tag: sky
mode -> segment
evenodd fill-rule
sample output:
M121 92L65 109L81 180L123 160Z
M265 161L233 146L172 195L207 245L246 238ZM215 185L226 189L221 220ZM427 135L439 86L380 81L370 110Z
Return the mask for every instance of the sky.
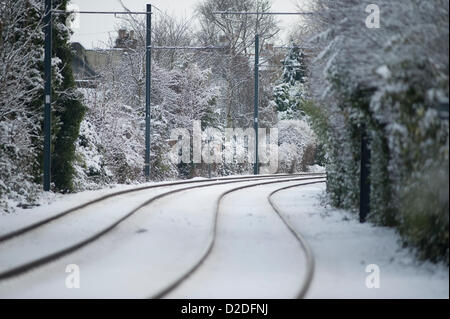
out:
M116 29L120 24L120 20L112 15L93 15L81 14L73 26L74 33L71 40L74 42L79 42L86 48L106 48L109 35L114 38L116 37ZM140 11L145 11L146 4L149 3L166 12L171 15L188 18L193 17L196 5L204 0L122 0L125 5L131 10ZM71 5L82 11L123 11L119 0L72 0ZM272 12L297 12L296 5L297 1L301 2L303 0L272 0ZM299 18L296 16L278 16L282 31L280 35L283 41L287 36L287 29ZM153 10L155 14L159 14L157 10Z

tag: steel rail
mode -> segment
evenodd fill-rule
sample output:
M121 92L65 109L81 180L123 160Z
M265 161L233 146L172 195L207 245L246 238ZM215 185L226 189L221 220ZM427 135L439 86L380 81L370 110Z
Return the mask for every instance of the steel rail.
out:
M314 277L315 263L314 255L312 249L304 237L291 224L286 218L284 218L278 205L276 205L272 199L272 196L281 191L292 188L299 187L306 184L297 184L280 188L271 192L268 196L268 200L273 209L278 215L283 222L290 231L296 238L299 241L305 252L307 270L305 275L305 279L301 288L297 295L297 299L301 299L305 297Z
M173 282L157 293L151 296L150 298L155 299L159 299L163 298L178 287L200 268L208 258L213 250L216 240L218 221L220 213L220 206L223 199L227 195L233 192L248 188L265 185L277 183L281 183L304 180L311 180L322 179L319 181L315 181L311 182L303 183L303 185L307 185L325 182L324 177L312 177L300 179L301 178L286 179L274 181L255 183L257 184L246 185L234 188L226 191L220 195L216 202L216 211L214 216L213 225L210 236L210 242L205 252L199 260L186 272Z
M250 182L256 179L248 176L248 178L242 178L223 181L215 183L203 184L181 188L179 188L159 194L142 203L133 209L131 211L96 233L78 242L67 247L25 263L7 270L0 273L0 280L8 279L20 275L33 269L44 265L52 261L60 258L85 246L93 242L102 236L108 233L125 220L144 207L159 199L169 195L188 190L212 186L243 182ZM261 180L268 179L279 178L277 177L260 177ZM305 180L314 178L312 177L306 177ZM302 180L298 176L295 180ZM286 178L280 177L283 181ZM125 191L121 193L128 193ZM195 180L190 183L196 182Z
M58 219L88 206L116 196L118 196L129 193L156 188L171 186L188 184L195 183L201 183L214 181L227 180L233 180L238 179L251 178L277 176L283 177L284 176L293 176L288 174L274 175L269 174L267 175L263 175L253 176L249 175L248 177L224 177L213 179L197 180L193 180L173 182L169 182L153 185L143 186L135 188L120 191L108 194L86 202L54 215L43 219L24 227L10 232L0 236L0 244L13 238L26 233L48 223ZM308 174L306 173L299 173L300 176ZM319 174L318 172L313 174Z

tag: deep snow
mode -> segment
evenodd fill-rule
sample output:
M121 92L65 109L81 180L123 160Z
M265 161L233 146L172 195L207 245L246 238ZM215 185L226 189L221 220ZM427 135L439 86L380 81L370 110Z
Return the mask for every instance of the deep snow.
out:
M315 255L316 263L315 275L307 298L449 298L449 268L445 265L418 261L412 252L402 247L399 235L391 228L375 226L370 223L359 223L357 214L342 210L338 210L324 205L325 199L325 185L312 185L279 192L274 195L274 200L296 228L305 238L311 246ZM371 264L379 265L380 275L380 288L366 288L366 278L369 274L365 268Z

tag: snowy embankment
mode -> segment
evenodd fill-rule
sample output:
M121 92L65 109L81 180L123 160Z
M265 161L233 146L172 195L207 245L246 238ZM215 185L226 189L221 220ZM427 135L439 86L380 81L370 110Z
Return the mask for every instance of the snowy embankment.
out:
M315 276L307 298L449 298L449 268L445 265L418 261L408 249L402 248L400 238L392 228L375 226L369 223L360 224L356 214L323 206L321 199L324 193L325 185L315 185L283 191L274 195L274 200L296 228L306 239L312 247L316 260ZM366 278L373 273L366 272L366 267L372 264L378 265L379 271L379 288L366 288Z

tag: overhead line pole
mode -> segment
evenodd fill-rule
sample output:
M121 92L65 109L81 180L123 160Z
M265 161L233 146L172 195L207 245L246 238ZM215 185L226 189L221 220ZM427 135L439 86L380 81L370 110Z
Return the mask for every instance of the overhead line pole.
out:
M150 111L151 71L151 5L147 4L147 11L143 12L123 11L74 11L52 10L52 0L45 0L45 15L44 20L45 46L44 69L45 84L44 89L44 179L43 184L45 192L50 190L51 176L51 80L52 22L52 13L57 14L112 14L116 15L121 14L143 14L147 15L147 30L146 63L146 141L145 170L146 179L149 180L150 164ZM258 15L260 14L269 15L267 14L279 15L286 14L291 15L314 14L312 13L274 12L243 12L219 11L212 14L254 14ZM224 49L220 47L154 47L153 49L221 49ZM255 70L255 76L259 75ZM255 103L257 113L257 103ZM257 58L255 53L255 59Z
M49 191L51 184L51 113L52 71L51 63L52 53L52 14L112 14L116 15L121 14L139 14L146 15L151 29L151 5L147 5L147 11L141 11L137 12L129 11L74 11L52 10L52 0L45 0L44 23L45 44L44 47L44 78L45 82L44 87L44 151L43 158L44 166L43 187L44 191ZM147 51L146 68L148 71L146 98L146 107L148 102L148 108L146 108L146 150L150 150L150 140L149 136L150 124L149 110L150 102L150 67L149 58L151 53ZM146 165L146 176L149 176L149 166ZM148 157L146 153L146 164L149 163ZM147 47L149 47L149 43L147 43Z
M43 158L44 166L44 170L43 187L44 191L50 191L51 179L51 95L52 87L51 89L52 71L51 65L52 53L52 0L46 0L45 3L44 30L45 35L44 76L45 80L44 93L44 154Z
M255 70L254 78L255 82L254 105L254 120L255 142L255 150L254 175L259 175L259 156L258 152L259 148L258 127L258 111L259 107L258 103L259 98L258 94L259 86L259 36L256 32L255 39L255 63L254 72ZM217 14L224 15L228 14L233 15L310 15L314 13L310 12L260 12L238 11L213 11L212 14Z
M199 50L220 49L224 49L224 47L210 46L152 46L151 43L151 38L147 43L147 52L151 52L150 50L154 49L155 50ZM208 177L211 178L211 166L209 162L208 167ZM149 77L148 76L147 79L150 83L151 77L151 73L149 72L148 71ZM208 151L210 144L211 138L209 138L207 142L208 142ZM149 165L147 167L147 159L146 162L146 170ZM151 63L147 63L148 66ZM148 105L150 105L150 102L148 102ZM146 174L147 176L147 171Z
M257 33L255 36L255 55L254 78L254 120L255 142L255 154L254 171L254 175L259 175L259 144L258 127L259 129L258 120L259 98L259 36Z
M151 10L152 12L151 4L147 4L147 8L146 31L146 108L145 123L146 127L145 134L145 145L146 149L145 154L145 176L147 183L150 178L150 122L151 90Z

